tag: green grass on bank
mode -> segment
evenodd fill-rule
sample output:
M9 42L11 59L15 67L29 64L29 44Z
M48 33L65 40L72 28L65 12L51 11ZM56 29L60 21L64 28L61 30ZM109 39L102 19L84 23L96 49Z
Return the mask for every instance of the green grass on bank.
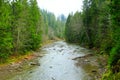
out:
M102 80L120 80L120 72L116 73L113 74L109 69L104 75L103 74Z

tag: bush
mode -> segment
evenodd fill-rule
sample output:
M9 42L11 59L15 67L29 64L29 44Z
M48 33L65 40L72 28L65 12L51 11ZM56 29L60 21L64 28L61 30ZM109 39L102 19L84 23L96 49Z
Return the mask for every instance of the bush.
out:
M109 66L113 73L118 72L120 71L119 69L120 68L116 66L119 66L120 62L120 45L115 46L117 47L113 47L113 49L111 51L109 61ZM117 70L117 68L118 68L118 69Z

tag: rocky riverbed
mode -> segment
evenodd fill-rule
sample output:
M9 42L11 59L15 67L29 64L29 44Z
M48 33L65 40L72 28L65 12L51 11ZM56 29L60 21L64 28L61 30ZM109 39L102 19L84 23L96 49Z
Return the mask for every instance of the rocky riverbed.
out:
M18 62L11 63L8 65L4 67L0 67L0 76L1 80L98 80L102 77L101 76L105 71L105 67L107 62L106 61L106 57L104 56L94 54L94 52L92 51L79 46L80 45L70 44L69 44L63 41L59 41L51 44L46 45L41 48L32 55L33 57L34 55L33 59L24 58L22 61Z

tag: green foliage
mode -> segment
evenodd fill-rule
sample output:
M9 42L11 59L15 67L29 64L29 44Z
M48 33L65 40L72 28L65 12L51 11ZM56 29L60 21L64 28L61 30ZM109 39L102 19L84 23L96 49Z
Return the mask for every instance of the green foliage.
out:
M64 29L65 19L64 15L63 15L57 19L56 18L53 13L48 12L46 11L42 11L38 8L37 1L35 0L0 0L0 36L0 62L2 62L6 60L9 56L14 55L23 55L27 53L29 51L38 49L41 45L43 36L45 37L49 35L49 37L53 38L53 37L57 36L58 37L63 38L64 34Z
M68 16L65 29L66 41L71 42L78 42L82 45L89 46L87 47L92 48L94 47L99 49L100 51L100 53L105 54L106 52L109 56L110 54L109 60L109 64L110 68L109 69L114 73L116 73L120 71L120 67L117 66L120 65L120 31L120 1L116 0L84 0L83 3L83 12L82 10L81 14L76 15L76 14ZM77 24L79 25L76 25ZM77 34L78 33L80 34Z
M103 75L102 80L119 80L120 78L120 72L114 74L110 71L108 71Z
M115 73L113 74L120 72L120 45L118 45L114 47L113 48L110 54L109 63L109 69L113 72L111 73Z
M114 66L118 61L120 58L120 53L119 55L120 51L120 45L117 45L117 46L113 48L110 54L110 58L109 63L110 66Z
M81 13L80 12L76 12L73 16L71 15L68 16L66 23L65 32L65 36L67 37L65 37L68 42L79 42L79 41L80 37L79 39L80 35L79 37L81 31L80 31L82 27L81 17Z
M50 12L44 11L46 10L41 10L43 18L43 24L44 24L43 28L45 32L43 32L45 36L46 35L47 35L49 39L55 39L55 37L62 38L64 38L64 33L65 23L66 19L64 15L59 16L56 20L56 18L54 14Z
M42 39L40 38L42 37L41 32L42 32L41 29L41 25L42 27L41 22L41 16L39 8L38 8L36 0L30 0L30 6L29 19L29 29L28 30L30 31L29 36L31 37L29 37L31 49L36 50L39 46L40 48L39 44L40 45Z
M65 29L65 37L66 41L69 41L67 42L71 41L71 40L70 36L71 38L70 33L71 32L69 26L70 28L70 24L71 18L73 16L69 15L66 22Z
M11 13L10 6L8 2L1 1L0 6L0 60L4 61L2 60L5 59L8 57L9 57L9 56L11 53L13 47L12 42L11 27L11 23L10 25L11 21L11 15L10 17Z
M28 14L27 15L28 11L28 7L27 0L18 0L20 1L16 1L12 2L12 6L13 14L12 13L13 17L12 28L13 26L12 30L13 32L12 33L13 37L13 41L14 51L12 51L16 54L17 53L22 53L25 51L23 50L27 50L25 48L25 44L27 41L26 40L28 36L27 31L26 33L27 29L27 25L28 26L27 22ZM24 32L24 36L23 34Z
M120 59L120 26L119 28L120 24L119 22L120 20L120 8L117 7L120 7L120 2L117 0L112 0L111 3L110 9L112 10L110 11L111 17L111 21L112 25L111 23L113 33L113 37L112 37L114 45L110 54L111 54L110 57L109 62L110 68L111 68L113 73L119 72L120 71L120 67L117 67L117 65L120 65L120 61L119 63Z
M13 1L7 0L1 0L0 3L0 35L0 62L2 62L6 60L9 56L13 55L17 55L26 54L27 51L35 50L40 47L41 42L42 38L42 34L41 27L42 26L41 21L41 14L39 8L38 8L36 0L29 0L31 1L25 0L11 0Z

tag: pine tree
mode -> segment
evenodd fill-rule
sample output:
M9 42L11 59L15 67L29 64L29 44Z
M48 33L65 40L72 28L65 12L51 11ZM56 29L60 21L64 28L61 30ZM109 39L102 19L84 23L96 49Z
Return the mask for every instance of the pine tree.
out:
M5 59L4 60L9 57L9 56L12 52L13 44L12 46L12 41L11 26L11 18L12 20L11 15L11 11L9 3L9 1L5 0L7 1L1 0L0 1L0 60L1 60ZM3 61L0 61L1 62Z
M31 47L30 48L34 50L40 47L40 45L42 38L41 40L42 36L41 33L42 35L41 30L41 17L40 10L37 5L37 1L35 0L30 0L30 9L29 14L30 12L29 19L29 27L30 35L29 33L30 42L29 43Z
M19 1L15 1L12 3L13 15L13 25L12 23L13 29L13 37L14 41L13 42L15 55L17 53L24 53L26 50L27 46L28 46L30 45L26 45L28 41L28 33L30 32L27 31L28 27L28 19L29 15L28 17L29 14L28 9L29 11L29 7L27 1L28 0L17 0Z
M111 24L113 32L113 42L114 44L111 52L110 55L109 63L110 67L111 68L113 73L118 72L120 71L120 68L115 66L119 66L120 64L120 21L119 23L120 19L120 4L119 0L112 0L111 3L111 7L110 5L111 13L110 11L111 17L112 26Z

